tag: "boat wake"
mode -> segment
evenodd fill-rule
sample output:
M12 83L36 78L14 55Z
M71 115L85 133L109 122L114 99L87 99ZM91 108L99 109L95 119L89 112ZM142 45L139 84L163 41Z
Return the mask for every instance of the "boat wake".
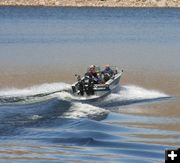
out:
M54 98L56 98L73 102L74 100L78 100L80 102L84 102L82 101L89 98L83 97L76 97L69 93L71 88L71 85L64 83L52 83L50 84L45 84L34 86L28 88L22 89L18 89L14 88L10 89L6 89L0 90L0 104L16 103L18 102L19 103L23 102L23 104L30 102L36 101L37 102L43 100ZM145 102L149 102L163 99L170 98L170 96L164 93L154 90L148 90L144 88L132 85L125 85L120 88L120 89L121 90L116 93L111 94L97 103L98 102L90 102L89 104L93 104L100 106L106 106L111 107L109 106L123 105L127 105L135 103Z
M51 84L46 84L38 85L27 88L22 89L12 88L8 88L1 90L0 91L0 103L10 103L26 101L39 99L41 97L46 97L53 94L58 92L70 90L71 86L69 84L63 83L49 83Z
M16 89L0 90L0 108L2 113L4 109L4 115L2 116L6 116L12 118L16 117L16 119L20 119L20 122L23 115L26 119L34 121L52 117L66 118L68 119L87 118L100 120L105 118L109 114L109 109L104 108L111 107L116 107L124 105L136 104L146 102L153 102L159 100L170 98L171 97L167 95L158 91L150 90L145 89L137 86L127 85L121 87L120 91L115 94L111 94L105 98L100 101L96 102L91 102L87 103L81 102L81 98L83 101L85 97L79 98L79 101L73 101L78 98L69 93L70 85L63 83L54 83L50 84L45 84L24 89ZM15 115L11 116L12 111Z
M103 102L99 104L102 107L113 107L117 106L126 105L134 104L148 102L152 102L156 101L170 98L171 96L168 95L164 93L154 90L148 90L144 88L132 85L125 85L127 86L122 86L120 91L115 94L110 94Z
M168 95L155 91L149 90L135 86L122 86L119 92L115 94L111 94L100 101L93 103L83 103L79 97L79 101L75 101L76 97L69 93L70 85L63 83L54 83L50 84L45 84L24 89L16 89L0 90L0 142L2 147L8 144L15 144L15 149L23 144L28 145L24 148L28 151L32 144L49 144L48 149L53 149L54 144L58 144L58 151L61 143L63 146L63 151L65 145L75 146L88 148L101 147L113 153L122 153L126 156L135 156L135 159L139 155L138 163L143 153L147 158L154 152L154 159L163 158L163 154L153 151L157 150L157 146L152 146L144 144L133 143L134 137L126 137L127 133L135 134L137 133L137 129L130 127L118 125L112 123L108 123L108 117L118 116L118 123L120 120L120 115L109 114L114 110L110 107L117 107L119 109L121 105L127 105L144 102L150 102L159 99L164 99L169 97ZM9 151L14 150L12 146L6 147ZM159 146L159 151L164 151L164 147ZM144 129L145 133L150 131L148 129ZM34 155L30 156L33 160ZM126 142L127 138L130 142ZM39 148L37 148L37 149L39 153ZM136 151L134 155L134 151Z

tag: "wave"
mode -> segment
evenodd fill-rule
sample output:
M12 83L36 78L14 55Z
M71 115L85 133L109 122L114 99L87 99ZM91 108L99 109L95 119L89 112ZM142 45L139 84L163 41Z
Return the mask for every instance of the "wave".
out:
M98 105L100 106L107 107L111 107L124 105L128 105L136 103L149 102L165 99L172 97L164 93L160 92L156 90L150 90L140 87L132 85L126 85L121 87L120 91L115 94L111 94L104 100Z
M37 128L42 127L48 127L52 126L53 128L56 126L62 126L64 123L67 124L72 121L78 119L89 118L95 120L102 120L106 118L109 113L109 111L105 110L105 109L94 106L88 104L76 103L67 100L63 100L61 96L61 100L60 98L52 98L45 101L42 101L34 103L18 104L0 105L0 136L14 135L15 134L16 135L19 131L18 129L33 127Z
M70 102L53 98L53 99L48 100L46 101L28 104L8 105L0 105L0 136L5 135L13 135L20 131L17 129L22 129L28 127L42 127L53 126L53 127L61 125L62 121L64 121L64 118L58 118L60 117L66 112L68 112L68 110L71 106Z
M16 88L0 90L0 103L9 103L20 102L24 101L25 103L31 100L35 101L36 99L37 101L41 98L45 99L49 97L51 98L53 97L69 101L77 100L81 102L84 102L80 100L83 100L87 98L85 97L76 97L69 93L70 89L71 89L71 85L64 83L49 83L51 84L46 83L48 84L44 84L22 89L16 89ZM102 107L106 106L127 105L135 103L145 102L149 102L163 99L170 98L170 96L164 93L160 92L156 90L150 90L140 87L132 85L126 85L121 87L119 92L111 94L104 99L97 103L95 102L88 103L93 105Z
M80 118L87 118L99 120L106 119L104 118L108 115L109 111L106 110L98 107L87 104L77 103L73 103L69 110L63 114L63 117L66 118L71 118L75 119Z
M135 127L127 126L121 122L128 121L135 118L126 117L123 115L114 115L114 113L109 116L112 110L105 107L119 106L144 102L148 102L160 99L169 98L170 96L155 90L148 90L141 87L129 85L122 86L119 92L110 95L96 103L83 103L75 101L73 95L66 91L70 89L69 86L64 83L60 83L54 84L50 84L37 86L26 89L6 92L0 91L1 96L9 98L18 97L26 98L31 96L32 99L49 97L50 98L45 100L31 103L23 103L0 104L0 132L1 142L11 144L15 142L16 148L23 144L27 145L26 148L31 148L32 144L43 145L45 144L52 150L54 146L63 147L61 151L64 151L64 146L71 147L76 146L80 149L82 154L84 148L91 149L91 151L96 153L97 148L108 154L120 154L125 158L133 158L127 162L143 162L142 159L147 158L151 160L146 163L153 162L160 162L163 158L162 151L167 147L160 145L151 145L140 143L138 141L147 140L140 137L140 139L133 135L147 133L153 129L136 129ZM153 133L162 134L166 132L166 131L153 130ZM8 150L12 151L12 146L7 146ZM104 162L106 160L105 155L103 155ZM119 124L115 122L117 117ZM117 160L114 162L120 162L123 160ZM69 148L71 153L73 148ZM43 96L39 96L40 93ZM139 143L137 143L132 141L136 141ZM128 161L124 160L122 161L126 162Z
M33 99L40 97L44 97L55 93L58 92L65 91L70 89L70 85L65 83L44 83L46 84L32 86L32 87L21 89L13 88L9 88L1 90L0 91L0 103L8 103L24 101L26 100Z

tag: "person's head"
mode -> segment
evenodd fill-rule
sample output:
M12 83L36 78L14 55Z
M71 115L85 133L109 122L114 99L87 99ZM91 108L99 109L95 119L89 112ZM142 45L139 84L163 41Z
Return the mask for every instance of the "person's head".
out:
M95 70L95 65L91 65L89 68L90 73L91 72L94 72Z
M106 64L105 67L106 70L110 69L110 65L108 64Z

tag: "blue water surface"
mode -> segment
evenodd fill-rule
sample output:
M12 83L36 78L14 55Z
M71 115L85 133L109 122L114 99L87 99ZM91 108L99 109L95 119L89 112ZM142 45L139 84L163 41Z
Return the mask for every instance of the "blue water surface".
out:
M167 104L170 104L179 99L161 92L133 86L121 86L121 91L107 97L98 103L90 103L74 102L73 97L67 90L65 83L54 84L52 83L46 86L42 85L22 89L8 88L1 87L0 92L0 162L26 163L67 162L114 162L137 163L153 163L164 162L165 155L164 151L168 148L177 148L176 143L179 143L179 132L178 128L165 128L164 125L171 126L175 126L180 124L178 117L169 116L161 117L157 115L151 116L147 116L139 113L133 114L123 111L127 109L138 111L138 108L143 108L147 111L153 107L160 108ZM0 66L2 74L13 75L18 75L20 70L25 73L28 67L34 73L45 67L45 70L52 68L60 69L67 67L73 71L78 67L83 68L90 64L101 64L108 63L126 68L126 70L133 70L154 71L172 73L177 77L180 70L180 59L179 55L180 47L180 9L176 8L162 8L158 9L152 8L82 8L35 7L0 7Z

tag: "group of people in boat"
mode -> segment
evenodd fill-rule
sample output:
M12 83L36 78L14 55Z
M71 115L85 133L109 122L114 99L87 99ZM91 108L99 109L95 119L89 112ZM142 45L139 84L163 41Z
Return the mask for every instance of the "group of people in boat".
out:
M105 65L105 67L103 71L97 71L96 66L94 65L89 66L87 73L84 75L87 76L93 80L95 84L103 84L109 80L114 74L114 72L111 68L109 64Z

